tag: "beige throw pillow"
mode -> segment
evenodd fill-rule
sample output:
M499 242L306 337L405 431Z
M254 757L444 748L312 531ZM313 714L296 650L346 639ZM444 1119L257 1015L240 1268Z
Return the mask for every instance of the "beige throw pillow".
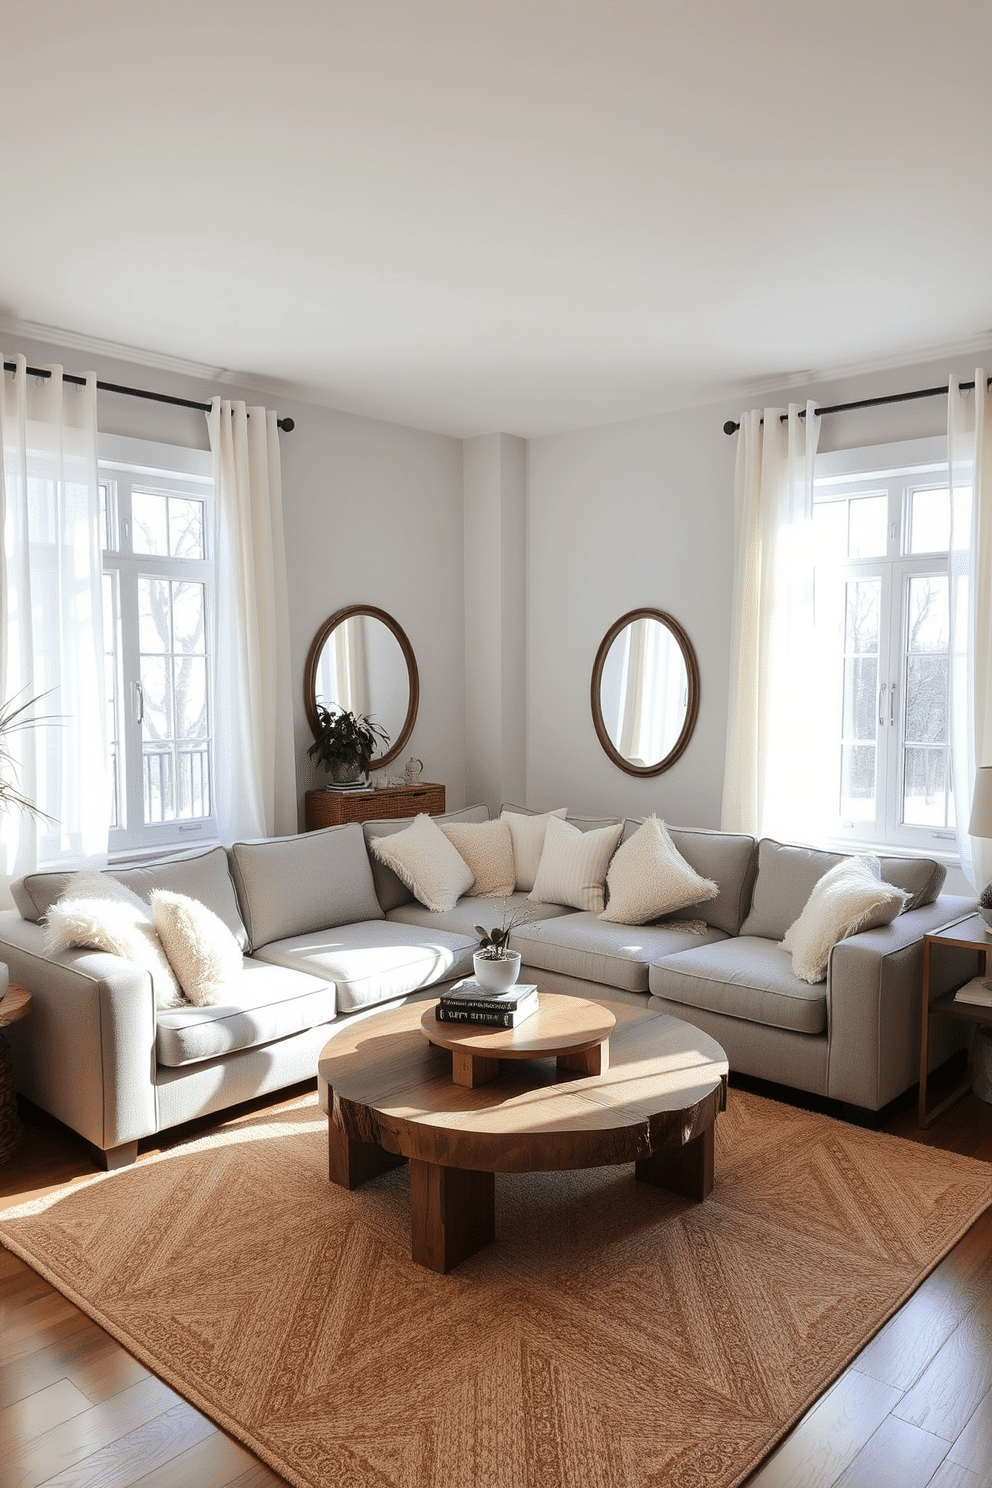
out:
M165 952L187 1000L195 1006L207 1006L223 1001L224 987L239 977L243 968L242 951L228 926L204 904L185 895L165 890L154 890L150 897L155 926Z
M374 838L368 843L371 854L391 868L425 907L436 912L453 909L461 895L466 894L473 884L473 871L432 818L426 814L419 814L410 827L387 837Z
M85 872L74 876L57 902L49 907L47 915L46 952L51 953L73 947L84 947L108 952L127 959L151 974L157 1008L182 1006L180 988L158 937L149 908L131 891L108 877Z
M538 815L525 814L502 810L499 820L506 822L510 830L513 846L515 889L521 892L528 892L533 889L540 861L547 824L551 817L564 818L567 813L567 806L550 812Z
M643 924L688 906L716 897L720 887L713 881L702 877L689 865L676 848L663 821L651 815L616 852L607 873L608 904L599 919L633 925Z
M474 882L468 893L472 896L506 897L514 893L515 881L512 837L506 821L495 820L482 823L438 822L439 827L467 864L474 876Z
M557 904L592 912L603 910L607 870L623 829L623 823L583 832L567 821L552 815L547 821L543 849L533 888L528 897L534 901Z
M792 954L793 972L800 980L812 984L825 980L831 950L837 942L861 930L888 924L899 914L911 896L881 879L879 859L865 855L846 859L833 867L818 880L799 916L787 930L781 945Z

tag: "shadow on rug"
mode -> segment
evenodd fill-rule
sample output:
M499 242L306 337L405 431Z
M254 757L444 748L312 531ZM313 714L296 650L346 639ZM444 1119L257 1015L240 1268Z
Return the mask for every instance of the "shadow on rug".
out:
M326 1120L314 1103L245 1121L128 1169L8 1212L0 1220L0 1239L172 1386L301 1488L647 1488L651 1484L729 1487L745 1477L992 1201L989 1166L733 1091L717 1126L716 1188L701 1206L634 1182L632 1167L497 1177L497 1241L446 1277L427 1272L409 1258L408 1169L398 1168L354 1193L332 1188L326 1179Z

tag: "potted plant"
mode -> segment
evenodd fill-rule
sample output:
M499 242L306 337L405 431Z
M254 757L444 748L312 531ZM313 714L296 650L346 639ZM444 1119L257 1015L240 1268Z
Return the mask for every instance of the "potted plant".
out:
M49 720L28 715L43 694L19 703L16 697L0 705L0 812L12 809L23 811L43 821L53 820L21 792L17 784L17 762L8 742L11 735L18 731L34 727ZM0 1001L6 992L9 976L7 965L0 962Z
M519 976L521 953L509 949L508 942L512 930L532 917L533 909L529 904L520 904L511 913L505 901L500 926L487 930L477 924L474 928L480 937L479 948L473 955L474 979L490 991L501 991L513 985Z
M334 705L330 708L317 704L319 731L307 753L328 770L335 784L348 784L358 781L361 775L367 775L371 759L378 742L388 745L389 735L365 715L358 715Z

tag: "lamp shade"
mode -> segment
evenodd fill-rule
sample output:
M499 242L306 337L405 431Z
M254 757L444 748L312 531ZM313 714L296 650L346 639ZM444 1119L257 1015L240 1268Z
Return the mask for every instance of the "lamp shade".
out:
M972 811L969 826L969 835L978 838L992 838L992 766L982 766L977 769L974 789Z

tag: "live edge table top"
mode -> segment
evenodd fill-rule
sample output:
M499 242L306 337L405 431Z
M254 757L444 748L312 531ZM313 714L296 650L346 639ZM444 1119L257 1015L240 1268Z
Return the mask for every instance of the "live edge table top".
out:
M424 1002L387 1010L337 1033L324 1048L318 1065L321 1101L332 1122L353 1142L372 1145L397 1156L448 1166L507 1172L566 1169L644 1161L662 1148L681 1148L710 1127L725 1103L728 1066L724 1052L712 1038L687 1023L647 1008L602 998L593 1001L616 1020L609 1032L609 1061L600 1074L583 1074L546 1059L501 1060L497 1078L473 1088L452 1081L452 1053L428 1043Z

